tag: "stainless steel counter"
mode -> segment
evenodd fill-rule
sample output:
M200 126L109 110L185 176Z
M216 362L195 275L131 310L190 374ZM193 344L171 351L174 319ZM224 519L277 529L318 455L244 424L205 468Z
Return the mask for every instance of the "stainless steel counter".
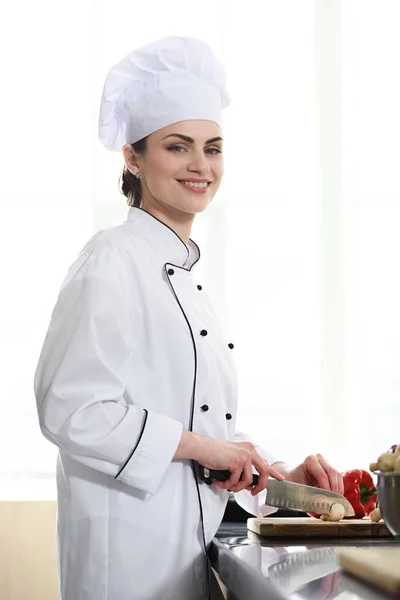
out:
M388 600L392 597L366 583L345 574L341 569L335 549L340 546L354 547L389 546L400 546L400 542L392 538L361 538L320 540L275 538L267 540L247 530L245 523L223 523L210 549L210 558L221 579L230 591L229 599L236 600L364 600Z

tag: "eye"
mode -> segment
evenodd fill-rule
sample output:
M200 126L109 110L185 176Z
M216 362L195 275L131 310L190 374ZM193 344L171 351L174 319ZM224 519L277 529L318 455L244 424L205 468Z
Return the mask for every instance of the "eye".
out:
M222 152L223 151L218 148L209 148L205 150L207 151L206 152L210 154L214 155L222 153Z
M185 151L185 148L181 146L177 145L175 145L168 147L167 150L176 152Z

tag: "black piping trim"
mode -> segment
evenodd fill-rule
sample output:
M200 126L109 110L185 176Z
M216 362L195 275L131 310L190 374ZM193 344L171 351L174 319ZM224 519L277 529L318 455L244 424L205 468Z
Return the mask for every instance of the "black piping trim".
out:
M115 477L115 479L117 479L128 463L132 457L138 446L142 438L145 428L147 421L148 415L148 411L145 409L143 409L145 413L145 417L143 422L142 429L137 442L133 450L125 463Z
M193 345L195 364L193 384L192 390L191 409L189 425L189 431L193 431L194 411L197 376L197 350L192 328L188 318L179 300L169 276L168 276L168 280L173 293L188 326ZM207 576L207 595L209 600L211 600L210 564L205 537L203 509L201 499L195 461L192 459L192 471L194 476L198 498L199 504L204 552L204 555L206 560ZM170 264L175 267L185 270L183 267L180 267L172 263L166 263L164 266L165 272L168 274L167 264Z
M154 219L167 228L175 235L185 248L187 254L186 261L189 257L189 249L185 243L180 237L172 228L149 212L140 207L132 207L143 212L147 214ZM193 267L200 259L201 255L199 246L190 237L189 239L194 245L198 251L198 257L189 269L184 269L184 267L176 267L181 268L187 271L191 271ZM173 264L172 262L168 264Z

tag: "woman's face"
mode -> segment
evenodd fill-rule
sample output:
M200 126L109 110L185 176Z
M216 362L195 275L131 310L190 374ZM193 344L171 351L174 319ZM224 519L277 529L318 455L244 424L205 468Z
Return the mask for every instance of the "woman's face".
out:
M163 128L150 135L147 140L147 151L142 155L136 155L137 165L140 171L142 188L142 208L151 207L155 203L160 203L172 210L192 215L203 211L211 201L219 188L223 174L222 135L220 127L212 121L194 120L178 122Z

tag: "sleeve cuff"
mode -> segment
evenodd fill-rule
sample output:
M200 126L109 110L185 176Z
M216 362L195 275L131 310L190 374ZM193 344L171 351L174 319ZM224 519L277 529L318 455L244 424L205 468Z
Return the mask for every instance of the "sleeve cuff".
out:
M116 477L120 481L147 493L154 494L157 490L163 476L172 460L181 439L183 425L178 421L156 413L149 412L143 423L141 435L132 455Z

